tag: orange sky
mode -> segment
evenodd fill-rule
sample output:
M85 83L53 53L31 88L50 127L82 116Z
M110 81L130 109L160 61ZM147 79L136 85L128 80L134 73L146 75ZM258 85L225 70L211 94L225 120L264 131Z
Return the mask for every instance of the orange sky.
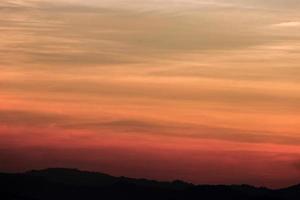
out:
M240 0L158 0L154 1L116 0L67 1L63 0L46 1L34 0L5 0L0 3L1 14L0 29L0 171L21 171L34 168L59 167L68 167L99 171L123 176L152 178L163 180L181 179L201 184L250 184L273 187L282 187L300 182L300 36L300 4L292 0L271 0L267 2Z

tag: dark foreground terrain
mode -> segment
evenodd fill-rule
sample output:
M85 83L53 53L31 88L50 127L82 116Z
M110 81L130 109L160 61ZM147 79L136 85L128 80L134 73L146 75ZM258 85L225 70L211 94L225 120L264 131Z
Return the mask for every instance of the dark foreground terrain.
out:
M204 200L295 200L300 200L300 186L295 186L284 189L276 190L272 190L265 188L260 188L244 185L238 185L226 186L222 185L216 186L209 186L205 185L197 186L179 181L169 182L161 182L143 179L134 179L122 177L115 177L100 173L85 172L74 169L60 169L49 169L37 171L32 171L20 174L14 174L0 173L0 199L3 200L90 200L98 200L102 199L106 200L115 199L121 200L125 199L136 200L175 200L182 199L187 200L191 199Z

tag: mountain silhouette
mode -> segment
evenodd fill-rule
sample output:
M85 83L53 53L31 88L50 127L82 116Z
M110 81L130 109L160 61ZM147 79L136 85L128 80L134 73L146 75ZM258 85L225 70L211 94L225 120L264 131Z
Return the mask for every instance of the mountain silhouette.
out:
M143 179L136 179L124 177L116 177L101 173L82 171L76 169L54 168L42 170L34 170L23 173L0 173L0 199L7 200L95 200L108 200L112 199L125 200L296 200L300 200L300 185L296 185L285 189L272 190L267 188L260 188L247 185L195 185L178 180L171 182L166 182Z

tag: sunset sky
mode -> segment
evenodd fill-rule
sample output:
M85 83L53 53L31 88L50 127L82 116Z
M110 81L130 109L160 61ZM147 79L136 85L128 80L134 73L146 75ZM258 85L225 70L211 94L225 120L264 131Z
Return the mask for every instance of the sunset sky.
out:
M51 167L68 167L103 172L118 176L140 177L161 180L180 179L197 184L249 184L277 188L300 183L300 0L82 0L0 0L0 171L14 172Z

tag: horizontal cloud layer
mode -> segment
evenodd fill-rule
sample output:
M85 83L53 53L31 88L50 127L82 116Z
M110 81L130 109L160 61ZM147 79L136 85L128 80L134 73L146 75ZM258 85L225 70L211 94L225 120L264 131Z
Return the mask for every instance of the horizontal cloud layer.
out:
M300 131L300 71L299 0L293 0L145 0L25 0L1 0L0 5L0 147L0 170L20 170L30 168L53 166L77 166L93 170L104 169L112 173L166 179L174 177L201 183L249 183L260 185L280 186L294 183L299 177Z

